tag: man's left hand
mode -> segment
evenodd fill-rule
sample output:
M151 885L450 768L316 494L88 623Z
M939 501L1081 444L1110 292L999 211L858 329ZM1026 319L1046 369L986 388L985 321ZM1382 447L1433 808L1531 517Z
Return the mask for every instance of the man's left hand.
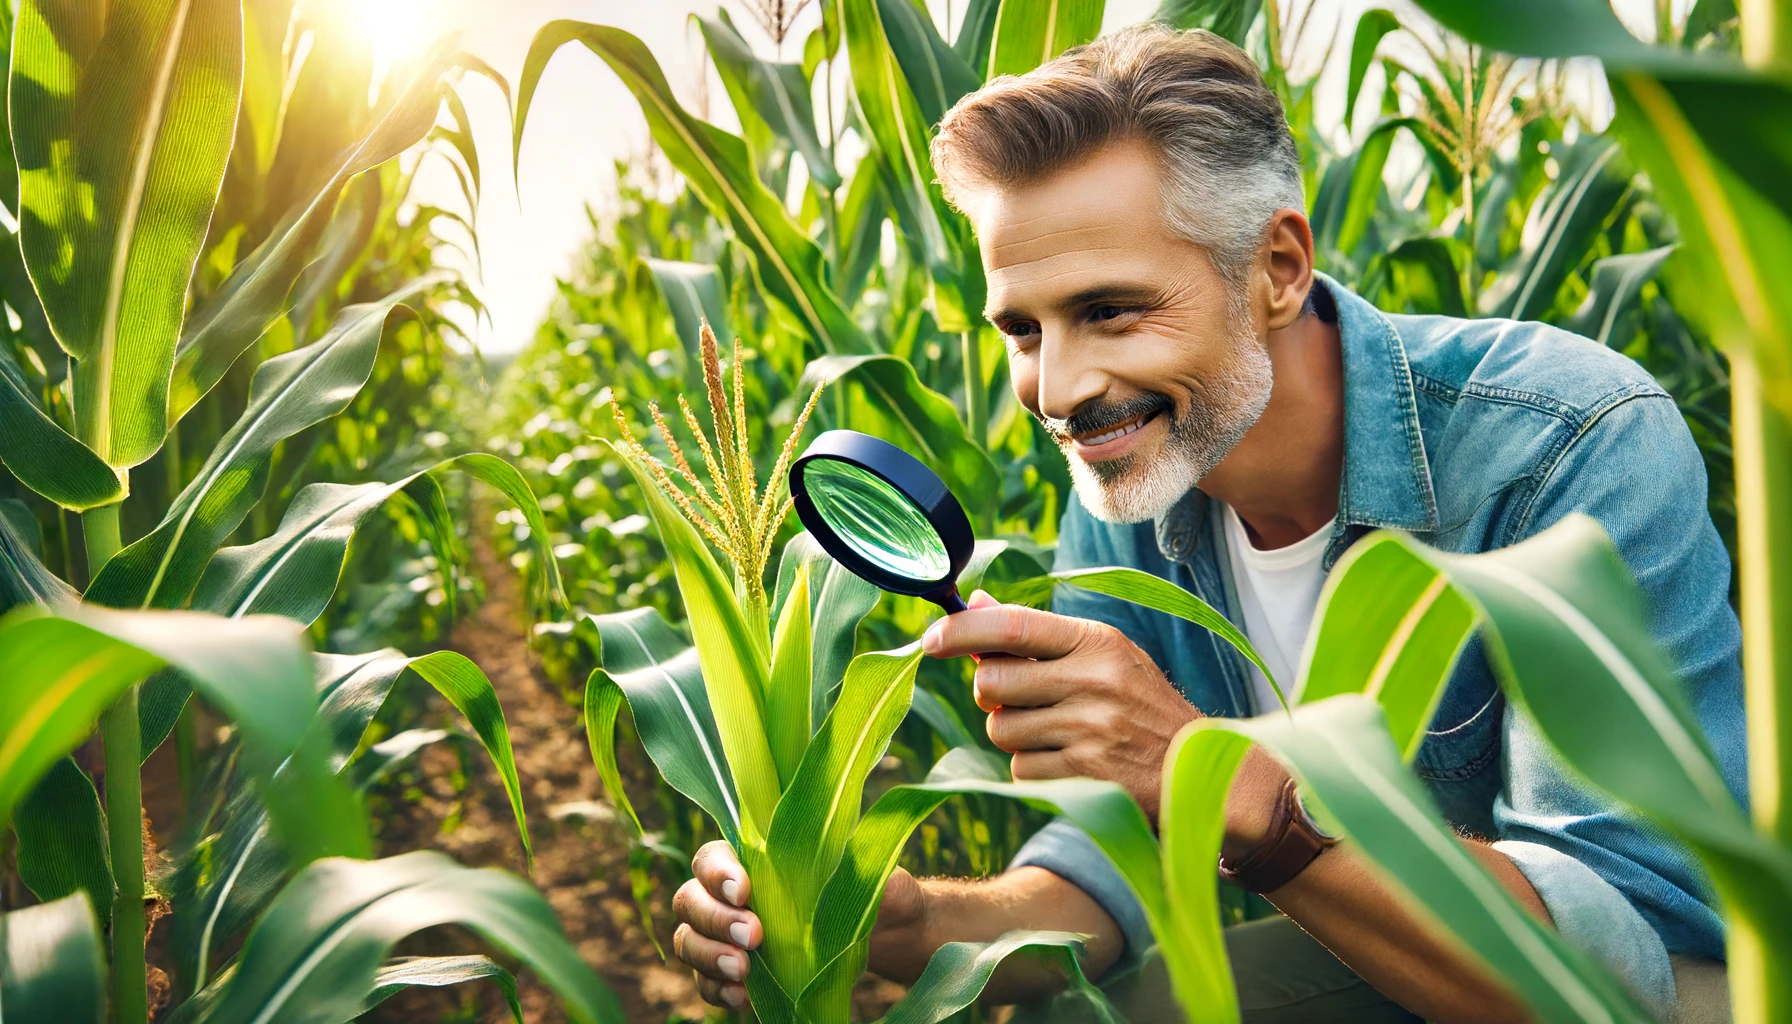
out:
M969 610L938 619L923 637L923 651L940 659L974 654L1010 656L984 658L975 671L975 695L978 706L989 713L986 731L996 747L1013 754L1012 773L1017 780L1087 776L1110 781L1125 787L1153 821L1157 817L1163 760L1175 733L1200 714L1171 685L1149 656L1117 629L1107 624L999 602L979 590L968 602Z

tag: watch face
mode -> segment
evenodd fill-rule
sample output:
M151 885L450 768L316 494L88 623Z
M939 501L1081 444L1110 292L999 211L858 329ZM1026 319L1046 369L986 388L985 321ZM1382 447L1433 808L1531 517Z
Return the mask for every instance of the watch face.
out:
M1336 841L1342 837L1332 833L1322 826L1317 819L1311 812L1305 801L1304 796L1297 788L1295 794L1296 805L1306 826L1323 840Z

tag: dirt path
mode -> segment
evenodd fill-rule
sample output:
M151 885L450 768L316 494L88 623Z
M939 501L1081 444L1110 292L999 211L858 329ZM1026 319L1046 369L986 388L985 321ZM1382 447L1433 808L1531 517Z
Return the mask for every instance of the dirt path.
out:
M449 646L471 658L492 680L504 709L514 749L535 855L534 883L543 891L583 959L594 967L617 994L631 1022L704 1020L706 1011L687 972L662 964L634 909L628 875L628 836L613 823L550 817L550 807L605 799L583 733L581 714L541 672L537 658L527 649L522 597L516 573L485 544L477 544L474 558L488 588L486 602L455 630ZM486 757L475 748L464 766L449 744L438 744L424 752L408 786L393 789L372 809L382 855L420 848L438 848L467 865L523 870L522 848L501 783ZM510 1016L495 986L483 983L435 991L417 990L394 998L368 1018L382 1022L507 1021ZM532 1024L566 1020L555 995L524 969L518 977L526 1018ZM473 936L434 934L407 942L399 951L408 954L467 952L485 947ZM410 679L400 700L428 700L427 724L466 729L447 701ZM654 922L661 942L670 950L669 893L659 892L654 898Z

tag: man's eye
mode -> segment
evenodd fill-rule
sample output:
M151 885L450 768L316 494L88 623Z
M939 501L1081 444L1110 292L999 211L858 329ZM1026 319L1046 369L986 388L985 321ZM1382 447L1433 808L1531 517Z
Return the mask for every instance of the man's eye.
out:
M1129 311L1121 307L1110 305L1096 306L1092 311L1092 318L1097 321L1110 321L1123 315Z
M1031 337L1039 333L1038 325L1030 322L1021 322L1017 323L1007 323L1000 326L1001 332L1011 338L1020 339Z

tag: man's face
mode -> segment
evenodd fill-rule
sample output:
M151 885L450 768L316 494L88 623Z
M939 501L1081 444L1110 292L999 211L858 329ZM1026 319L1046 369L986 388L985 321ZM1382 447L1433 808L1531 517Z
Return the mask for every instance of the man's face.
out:
M1064 450L1084 507L1103 520L1134 523L1158 516L1199 482L1245 434L1269 402L1271 365L1246 297L1220 277L1202 248L1173 234L1163 219L1161 175L1154 152L1143 143L1120 143L1039 182L984 190L965 203L979 239L989 287L988 316L1007 338L1012 384L1017 397L1044 425Z

